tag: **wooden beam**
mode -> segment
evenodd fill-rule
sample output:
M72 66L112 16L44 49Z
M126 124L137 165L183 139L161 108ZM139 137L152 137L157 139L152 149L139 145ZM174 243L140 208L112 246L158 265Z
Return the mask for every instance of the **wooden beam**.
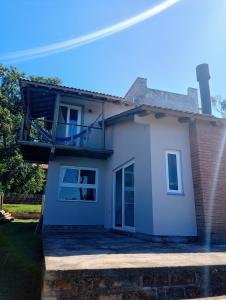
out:
M51 148L50 157L49 155L49 160L52 161L54 160L55 148L56 150L55 146L52 146Z
M31 123L29 122L30 118L30 103L29 92L27 89L26 95L27 101L26 112L25 123L26 127L25 125L24 136L25 140L28 140L30 132Z
M34 103L34 101L31 105L32 108L45 107L47 106L52 107L54 106L54 102L50 103L52 102L44 102Z
M76 98L89 101L103 102L108 101L108 100L108 98L102 96L102 97L98 95L91 95L84 92L83 93L78 91L64 90L54 89L49 93L52 95L59 93L59 94L64 96L66 94L67 98L68 97ZM39 87L35 88L30 88L28 89L34 92L37 92L37 88L38 88L40 92L46 92L50 89L47 87L42 88ZM111 100L110 99L109 101L114 102L112 101L117 101L117 99Z
M149 115L153 112L149 111L144 111L137 114L139 117L144 117Z
M32 101L31 103L32 105L36 105L40 103L49 103L54 104L55 97L41 97L41 96L36 98L32 97Z
M54 143L55 143L56 139L56 133L58 118L59 109L60 99L60 94L57 94L56 97L54 109L53 119L52 130L52 135Z
M32 104L30 105L35 107L41 105L39 106L44 105L48 105L46 104L53 106L54 105L54 101L47 100L45 101L39 100L41 101L34 101L31 103Z
M37 113L44 112L48 111L53 112L53 109L48 106L43 107L45 106L41 107L40 107L36 109L32 108L31 113L32 111L32 115L35 115Z
M24 117L21 121L20 132L20 140L23 140L24 136L24 121L25 123Z
M45 107L37 109L32 109L31 113L32 111L32 116L38 114L39 115L41 113L46 114L44 113L49 112L53 113L53 109L48 108L50 107L43 108Z
M191 120L191 118L189 117L178 117L178 122L183 123L189 123Z
M102 141L103 149L105 149L105 121L104 123L105 119L105 110L104 101L102 104Z
M167 115L167 114L163 112L157 112L156 111L155 116L156 119L160 119L168 116Z
M75 156L80 157L85 157L101 159L106 159L111 155L113 154L113 150L107 149L94 148L84 147L80 147L65 145L52 145L48 143L41 142L25 141L19 141L19 144L23 153L23 155L26 155L28 160L32 162L37 161L45 163L49 161L50 157L50 153L52 149L52 155L51 159L54 159L55 156L60 155L65 155L75 157Z
M215 121L210 121L210 124L213 126L217 126L217 122Z

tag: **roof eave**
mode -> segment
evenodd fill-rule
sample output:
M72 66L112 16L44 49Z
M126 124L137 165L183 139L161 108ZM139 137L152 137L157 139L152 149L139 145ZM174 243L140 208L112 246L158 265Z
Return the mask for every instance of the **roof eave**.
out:
M127 120L131 120L131 116L133 116L137 114L140 115L143 113L150 114L163 113L167 116L176 117L176 118L185 117L190 119L191 120L202 120L212 122L216 122L224 124L226 124L226 119L220 118L218 118L214 116L204 114L189 112L184 112L182 111L165 108L158 107L146 105L140 105L140 106L119 114L111 117L105 120L105 126L110 126Z
M20 81L20 86L21 90L25 89L26 88L31 88L31 87L48 89L57 93L61 92L67 94L71 94L75 95L92 97L93 99L98 100L104 102L110 102L119 103L127 105L133 105L130 102L125 100L124 98L101 93L78 89L76 88L72 88L64 86L51 84L43 83L36 81L31 81L27 79L21 78Z

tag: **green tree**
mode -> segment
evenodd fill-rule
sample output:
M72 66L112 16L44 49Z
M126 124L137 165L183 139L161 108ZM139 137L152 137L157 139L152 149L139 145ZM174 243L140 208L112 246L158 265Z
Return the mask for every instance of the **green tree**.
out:
M212 105L212 106L214 110L214 112L215 112L219 115L224 118L226 117L226 99L222 99L222 97L218 96L214 96L216 97L211 97Z
M33 164L24 161L17 143L17 139L19 132L23 111L23 105L20 92L19 83L19 78L25 77L25 73L20 73L14 66L7 67L0 64L0 191L15 193L34 193L42 190L45 178L45 173L41 165ZM49 78L41 76L29 76L28 79L45 83L60 84L61 80L58 78Z

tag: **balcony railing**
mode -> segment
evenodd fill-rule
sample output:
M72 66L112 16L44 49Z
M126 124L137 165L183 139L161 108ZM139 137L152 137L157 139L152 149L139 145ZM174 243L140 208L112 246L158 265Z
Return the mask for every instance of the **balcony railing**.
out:
M37 143L41 143L57 145L61 145L78 147L87 148L94 148L105 149L105 144L104 129L102 126L101 122L95 122L90 125L85 125L69 123L57 122L50 121L42 119L27 119L22 122L20 137L20 141L27 141Z

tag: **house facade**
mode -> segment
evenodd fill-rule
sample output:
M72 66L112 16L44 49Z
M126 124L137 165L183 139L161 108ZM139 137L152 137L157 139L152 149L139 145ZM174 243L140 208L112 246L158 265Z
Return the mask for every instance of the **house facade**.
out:
M99 93L23 80L20 83L25 106L25 113L19 142L25 159L35 162L48 163L48 169L43 220L44 228L69 225L76 225L102 226L106 228L146 235L153 237L187 237L206 236L207 229L216 239L223 238L226 232L226 224L220 208L224 201L217 202L219 209L211 210L215 214L211 220L213 227L209 227L209 190L207 172L212 174L213 164L209 155L214 155L214 149L205 150L205 146L212 143L208 137L209 132L216 140L215 132L222 132L224 120L216 118L211 115L199 112L197 90L189 88L187 96L148 89L143 79L137 79L124 98ZM215 220L216 211L219 215L220 224Z

